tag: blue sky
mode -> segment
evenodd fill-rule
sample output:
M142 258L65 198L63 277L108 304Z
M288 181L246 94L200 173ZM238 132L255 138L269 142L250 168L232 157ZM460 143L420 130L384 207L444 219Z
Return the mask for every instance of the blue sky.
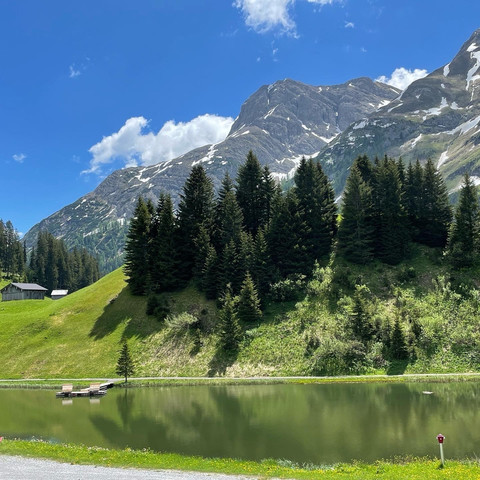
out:
M261 86L287 77L315 85L337 84L359 76L380 77L402 85L449 62L475 29L480 28L480 3L469 0L240 0L84 0L80 2L24 0L0 0L0 155L2 203L0 219L10 219L20 232L25 232L37 222L93 189L114 169L132 165L157 163L202 144L219 141L225 136L243 101Z

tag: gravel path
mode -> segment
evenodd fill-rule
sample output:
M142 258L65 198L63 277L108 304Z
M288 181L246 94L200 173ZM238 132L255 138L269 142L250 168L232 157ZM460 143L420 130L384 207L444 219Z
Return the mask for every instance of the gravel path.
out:
M171 470L153 470L131 469L101 467L86 465L74 465L67 463L59 463L54 461L16 456L0 455L0 479L17 480L50 480L60 478L67 478L71 480L81 480L94 478L96 480L242 480L253 479L251 477L191 472L186 472Z

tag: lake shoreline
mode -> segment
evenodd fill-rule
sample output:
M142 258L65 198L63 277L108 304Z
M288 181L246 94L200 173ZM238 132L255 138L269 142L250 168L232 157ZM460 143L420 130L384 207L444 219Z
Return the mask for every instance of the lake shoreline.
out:
M357 375L310 377L305 376L287 377L150 377L132 378L125 384L124 379L102 377L80 378L38 379L0 379L0 388L17 388L54 389L61 388L62 384L71 383L76 385L99 381L115 381L115 387L127 388L148 387L177 386L224 385L241 385L312 384L351 383L419 383L425 382L434 383L467 382L480 380L480 373L474 372L466 373L435 373L392 375Z
M478 460L466 460L446 461L445 468L441 468L439 459L409 457L386 461L381 460L371 463L358 462L316 466L312 465L301 465L283 460L268 459L258 462L226 458L207 458L166 453L156 453L148 449L138 450L126 449L118 450L69 444L52 444L47 442L5 439L0 444L0 454L53 460L65 463L111 467L134 468L153 470L170 470L191 471L251 476L259 476L263 478L315 479L330 480L339 478L349 480L362 478L362 480L377 479L402 480L408 478L441 479L477 479L480 470Z

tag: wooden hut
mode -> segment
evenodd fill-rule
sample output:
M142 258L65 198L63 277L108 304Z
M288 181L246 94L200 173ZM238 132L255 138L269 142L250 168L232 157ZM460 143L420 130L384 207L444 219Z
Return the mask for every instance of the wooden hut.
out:
M51 295L52 300L57 300L64 297L68 294L68 290L52 290Z
M43 300L46 293L47 289L37 284L27 283L11 283L0 290L2 294L2 301L21 300L32 299Z

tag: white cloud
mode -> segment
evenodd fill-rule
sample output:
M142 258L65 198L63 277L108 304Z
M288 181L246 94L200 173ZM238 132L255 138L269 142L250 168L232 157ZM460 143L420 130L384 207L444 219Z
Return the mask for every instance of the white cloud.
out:
M264 33L278 27L284 33L296 36L296 25L291 16L291 9L297 0L235 0L233 5L241 10L244 14L246 25L252 28L259 33ZM310 3L322 6L332 4L343 0L306 0Z
M355 26L356 25L352 22L345 22L345 28L354 28Z
M165 123L158 133L144 132L149 122L143 117L133 117L127 120L120 130L106 137L89 149L93 157L90 162L90 168L81 173L96 173L101 174L102 167L118 159L123 161L125 167L141 165L150 165L175 158L195 148L205 145L219 142L225 139L234 121L231 117L223 117L215 115L206 114L197 117L189 122L182 122L176 123L172 120Z
M81 70L77 69L76 69L74 65L70 65L69 68L69 78L74 78L81 75Z
M23 163L24 159L27 158L27 155L26 155L22 153L18 154L14 154L12 157L14 160L15 161L19 163Z
M276 27L280 27L286 32L295 32L295 23L290 16L289 8L294 4L295 0L236 0L234 4L237 8L241 9L245 17L245 23L259 33L263 33Z
M409 70L403 67L401 67L394 70L390 77L387 77L383 75L377 78L376 81L388 84L398 88L404 90L414 81L424 77L428 75L427 70L423 69L419 69Z

